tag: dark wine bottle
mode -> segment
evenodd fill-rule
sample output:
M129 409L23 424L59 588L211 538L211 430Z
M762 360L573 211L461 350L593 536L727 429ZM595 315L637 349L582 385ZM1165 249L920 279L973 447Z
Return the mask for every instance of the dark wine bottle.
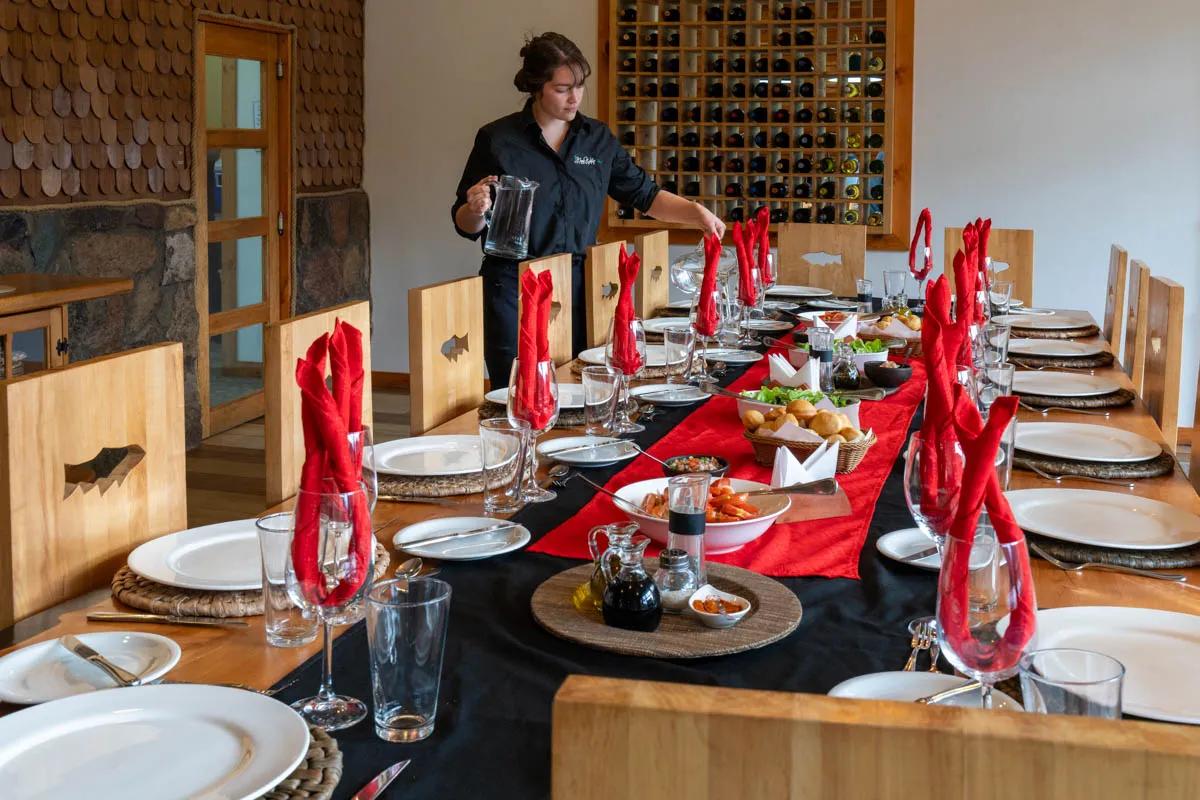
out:
M659 42L658 31L649 31L644 38L645 45L649 47L657 47Z
M689 131L684 133L681 140L684 147L694 148L700 146L700 137L698 133L694 131Z
M771 198L783 198L787 197L787 187L785 183L781 182L772 182L768 191Z
M814 114L811 108L807 107L801 107L796 114L796 121L802 123L808 123L812 121L814 117Z
M806 132L796 136L796 147L803 149L812 149L814 145L814 140L812 135Z
M802 97L806 97L810 98L814 96L814 84L809 81L804 81L800 83L798 90L798 95Z
M679 72L679 58L673 56L666 59L664 63L664 72L671 73L675 73Z
M777 58L772 64L772 70L775 72L788 72L790 64L788 60L784 58Z
M792 9L787 3L782 3L777 6L775 13L775 19L786 21L792 19Z
M700 195L700 185L698 181L688 181L684 186L684 195L694 197Z
M744 98L746 95L746 85L741 82L735 82L731 88L731 96L738 98Z
M831 157L823 157L818 163L818 171L827 174L831 174L835 172L837 168L837 164L835 159Z
M720 155L706 157L705 165L706 171L717 173L722 172L723 166L723 157Z
M687 109L686 115L687 119L694 123L700 123L702 119L701 107L694 105Z
M868 97L875 98L881 97L884 92L884 85L882 81L874 80L867 83L865 92Z
M796 173L805 174L812 172L812 162L806 157L800 157L794 161L794 170Z
M700 167L700 159L696 156L685 156L682 162L683 172L688 173L694 173L699 171Z
M820 148L832 149L837 147L837 135L831 132L827 132L818 135L816 138L816 145Z
M676 180L668 180L661 183L661 188L666 191L676 194L678 193L678 186Z
M724 188L724 196L729 197L743 197L743 185L739 182L735 181L727 184Z
M882 57L875 55L870 58L867 63L867 70L874 72L883 72L885 65L885 63Z
M733 73L746 73L746 61L744 57L736 56L730 62L729 71Z
M845 109L842 114L843 122L850 123L861 123L861 113L858 107L851 106Z
M801 4L796 10L795 15L797 20L811 20L815 16L812 8L806 4Z
M643 71L652 73L658 71L658 58L652 56L645 59L642 65Z
M634 219L634 209L630 206L619 206L617 210L617 215L619 219Z
M710 22L724 21L724 11L721 5L715 4L708 7L705 12L705 19Z
M882 184L871 185L869 192L871 199L876 200L882 200L884 197L884 188Z
M620 21L625 22L637 22L637 10L636 6L627 6L621 9Z
M669 7L663 10L663 20L667 22L678 22L680 19L680 10L675 7Z
M886 41L886 36L883 29L876 28L870 31L868 37L868 41L872 44L884 44Z
M746 47L746 36L745 31L733 31L730 33L729 40L730 45L736 47Z
M713 147L718 148L722 146L722 137L720 131L716 131L707 137L707 141L710 142Z
M623 84L620 91L621 96L626 97L632 97L637 95L637 87L635 83L631 82Z
M814 71L814 65L811 59L806 56L798 56L795 62L795 70L798 72L810 72Z
M722 107L718 105L714 105L709 108L708 115L708 121L714 123L719 123L723 121L724 117L724 111Z
M802 47L810 47L815 45L815 35L811 30L805 29L798 29L796 35L796 45Z
M882 174L884 170L884 162L880 159L873 159L868 164L868 172L874 174Z
M726 147L738 149L745 147L745 143L743 135L737 132L731 132L726 138Z
M655 82L649 82L642 86L642 94L647 97L656 97L658 94L658 84Z
M636 33L630 29L624 29L619 35L619 44L623 47L629 47L631 48L636 46L637 38Z
M676 122L679 118L679 109L673 106L664 107L660 114L661 120L665 122Z
M855 183L846 185L844 194L847 199L856 200L861 199L861 184Z
M874 108L871 113L871 122L882 124L885 120L885 110L882 108Z
M785 149L789 147L790 141L790 135L785 131L777 131L772 140L775 147L781 149Z
M776 38L776 45L783 47L789 47L792 43L792 37L791 33L787 31L783 31L778 34Z
M733 222L742 222L745 218L745 209L740 206L732 208L728 213L728 219Z
M770 211L769 216L769 221L772 223L785 223L788 219L788 214L786 209L782 208L775 208Z
M743 6L734 6L729 9L728 20L736 22L745 21L747 17L746 11Z
M817 187L817 191L816 193L818 198L827 199L834 197L836 189L835 183L832 181L822 181Z
M786 83L778 83L771 86L771 94L773 98L784 98L789 97L791 93L790 88L790 84Z
M664 169L668 172L678 172L678 158L675 156L668 156L664 161Z
M862 54L858 52L853 52L848 55L847 62L847 67L848 71L857 72L862 70Z
M665 139L665 145L668 147L677 147L679 143L679 137L678 133L673 131L668 133Z
M761 81L754 84L753 89L753 96L762 99L769 97L769 87L768 83L764 81Z
M797 183L793 189L793 196L802 199L806 199L810 197L812 192L812 187L810 182L806 180Z
M719 98L723 96L724 88L720 82L709 83L706 89L706 96L710 98Z
M748 195L751 197L756 197L761 198L766 196L767 184L765 180L758 180L751 183L748 190Z
M669 47L680 47L680 37L679 33L675 31L668 32L666 42Z
M792 221L796 223L806 224L811 223L812 217L812 209L809 207L799 207L794 210L792 216Z
M621 134L621 141L624 146L634 146L636 139L634 131L626 131Z
M877 149L882 147L884 143L884 140L882 135L878 133L872 133L867 137L866 142L867 147L873 149Z
M742 123L745 119L745 114L742 109L736 107L729 109L729 110L726 116L727 121L731 123Z
M776 162L775 169L776 172L782 174L786 174L790 172L790 161L786 158L781 158Z
M723 73L725 69L725 61L723 57L717 57L710 62L708 66L709 71L715 73Z
M766 107L762 106L756 106L750 110L749 117L752 122L759 123L765 123L768 118L768 111Z
M678 97L680 94L680 88L678 82L671 81L664 83L662 93L664 97Z
M620 120L631 122L636 120L637 109L633 106L629 106L620 110Z
M836 222L836 212L834 207L830 205L826 205L817 210L817 223L830 224Z
M739 157L731 157L727 164L727 172L734 173L745 173L745 167L744 160Z
M754 155L749 162L749 168L752 173L766 173L767 164L765 156L759 155Z
M752 63L752 68L754 72L764 73L768 72L769 64L767 57L763 56L755 59Z
M777 108L771 115L772 122L779 124L787 124L790 120L790 112L785 108Z
M635 58L631 56L627 56L622 58L620 62L620 71L625 72L637 72L637 63Z

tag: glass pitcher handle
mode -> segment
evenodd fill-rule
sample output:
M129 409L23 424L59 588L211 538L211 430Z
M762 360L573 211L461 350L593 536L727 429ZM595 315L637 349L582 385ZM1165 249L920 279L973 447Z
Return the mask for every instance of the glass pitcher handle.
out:
M500 181L498 179L494 179L488 183L492 190L492 201L487 211L484 212L483 216L486 226L490 228L494 208L497 196L494 188L499 185Z

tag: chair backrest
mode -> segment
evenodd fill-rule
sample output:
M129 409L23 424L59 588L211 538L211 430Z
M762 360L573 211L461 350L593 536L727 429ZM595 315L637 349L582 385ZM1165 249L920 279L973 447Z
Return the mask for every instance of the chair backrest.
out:
M484 398L484 356L483 279L479 275L409 289L409 321L411 434L418 435L479 406Z
M1151 276L1149 290L1142 397L1148 409L1158 425L1168 446L1173 452L1177 446L1184 311L1184 287L1175 281L1159 276Z
M838 698L809 694L757 691L687 684L569 676L555 696L552 715L552 799L557 800L599 800L630 796L630 786L646 797L688 796L748 800L842 800L849 797L877 800L982 800L995 797L1088 798L1095 800L1157 800L1193 796L1200 790L1200 735L1176 725L1070 716L1029 715L936 705Z
M659 310L669 303L670 270L669 245L669 231L664 230L651 233L638 235L634 239L635 249L640 258L641 266L637 281L637 289L635 297L635 306L638 316L643 319L653 318Z
M1200 495L1200 460L1195 451L1200 439L1197 434L1200 429L1200 375L1198 375L1197 386L1197 399L1189 442L1191 450L1189 465L1189 477L1196 492Z
M623 241L617 241L592 246L588 250L585 266L585 291L587 338L587 347L595 347L607 343L618 299L619 281L619 256Z
M137 544L187 527L186 499L183 347L178 343L167 343L124 352L0 382L0 601L0 627L107 584Z
M304 444L300 392L295 380L296 359L304 356L311 343L323 334L331 332L337 318L352 325L363 333L364 369L363 416L364 424L370 427L372 420L370 305L365 301L356 301L266 325L264 348L266 375L264 385L265 402L264 439L266 470L266 506L274 505L296 494L304 458Z
M1127 284L1128 254L1126 250L1117 244L1112 244L1110 251L1110 258L1107 283L1105 309L1102 324L1102 335L1107 342L1112 353L1119 359L1121 346L1123 342L1123 326L1125 315L1124 308Z
M778 254L777 282L781 284L804 285L828 289L841 296L854 296L856 292L856 280L865 277L866 226L790 223L777 225Z
M1128 290L1127 315L1125 326L1123 355L1121 363L1133 386L1134 391L1141 395L1143 387L1147 324L1147 308L1149 291L1150 269L1142 262L1136 259L1131 261Z
M551 357L556 365L561 365L573 359L572 344L573 307L572 298L572 257L569 253L553 255L521 262L518 271L519 276L529 269L539 272L550 270L553 277L553 290L549 332L549 342Z
M994 279L1013 282L1012 298L1020 300L1029 305L1034 305L1034 231L1027 229L1010 229L992 228L989 235L988 253L994 266L1007 265ZM954 287L953 259L956 253L963 245L962 237L963 229L947 227L944 234L944 269L952 291Z

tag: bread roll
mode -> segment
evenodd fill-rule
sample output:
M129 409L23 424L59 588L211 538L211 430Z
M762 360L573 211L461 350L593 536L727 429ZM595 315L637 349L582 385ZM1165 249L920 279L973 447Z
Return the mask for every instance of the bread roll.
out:
M809 424L809 428L819 436L826 437L837 433L844 425L840 424L839 415L826 409L822 409L814 415Z
M789 413L781 417L779 427L781 427L789 422L795 425L800 425L799 420L793 415Z
M750 409L742 416L742 422L745 428L749 430L755 430L765 422L765 418L761 411L754 409Z
M844 443L847 441L842 435L838 434L833 434L826 437L826 442L830 444L837 443Z
M816 409L812 403L804 399L798 399L790 402L787 406L787 412L793 415L798 420L807 420L812 418L816 413Z
M846 442L852 442L857 441L865 435L858 429L849 425L839 430L838 433Z

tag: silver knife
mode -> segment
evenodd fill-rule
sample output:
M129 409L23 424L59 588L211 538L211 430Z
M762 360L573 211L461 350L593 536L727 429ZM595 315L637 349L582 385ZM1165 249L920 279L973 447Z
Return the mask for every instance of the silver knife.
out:
M243 620L236 619L209 617L188 617L172 615L110 611L96 611L87 614L87 620L95 622L137 622L218 627L234 627L241 628L248 627L248 623Z
M938 554L938 548L934 546L903 557L901 560L906 563L911 563L922 560L928 557Z
M378 775L353 796L350 800L375 800L406 767L410 764L410 760L403 760L389 767Z
M575 446L555 451L549 451L544 454L554 458L563 455L576 453L594 450L598 450L620 446L623 448L631 442L623 440L614 441Z
M67 650L79 658L93 665L105 673L120 686L136 686L140 681L140 677L111 662L72 635L68 634L59 638L58 642Z
M410 541L394 542L395 546L400 549L415 547L422 547L460 538L477 536L518 527L517 523L506 523L443 534Z

